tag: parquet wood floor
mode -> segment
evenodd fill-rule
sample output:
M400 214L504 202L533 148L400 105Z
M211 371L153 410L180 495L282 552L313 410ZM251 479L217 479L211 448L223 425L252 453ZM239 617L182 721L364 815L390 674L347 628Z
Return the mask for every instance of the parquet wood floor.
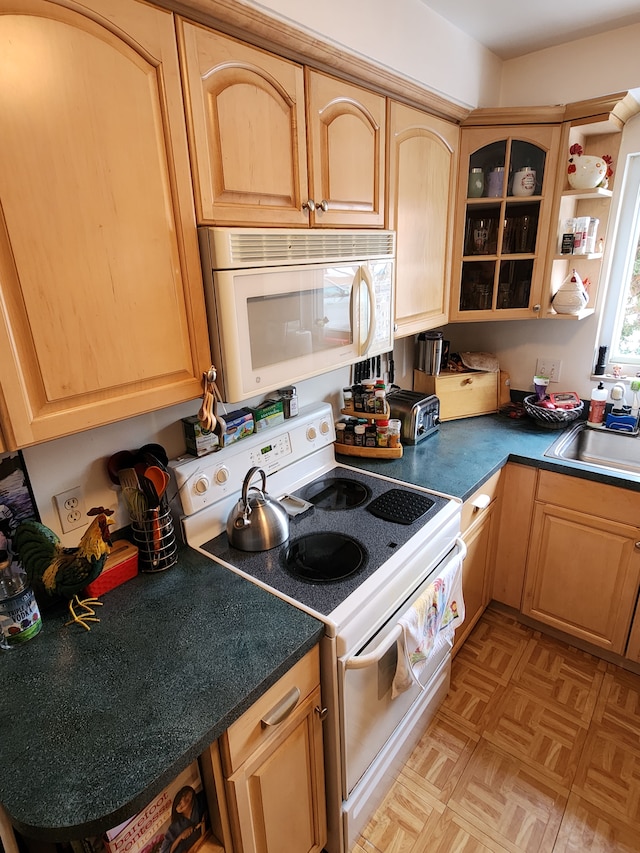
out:
M364 830L352 853L612 853L640 853L640 677L518 623L500 610L489 607L454 660L450 693L395 781L393 787Z

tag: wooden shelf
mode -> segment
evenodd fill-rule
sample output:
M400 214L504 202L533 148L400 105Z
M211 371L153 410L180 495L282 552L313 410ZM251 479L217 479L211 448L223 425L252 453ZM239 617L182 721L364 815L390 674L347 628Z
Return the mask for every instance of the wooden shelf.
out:
M381 458L400 458L403 454L403 449L402 445L395 447L364 447L352 445L346 445L335 442L335 452L345 455L353 456Z
M581 190L569 189L562 190L562 197L573 197L577 199L581 199L612 198L612 190L597 187L597 188Z
M374 413L351 410L352 409L341 409L341 414L357 419L371 421L389 419L390 417L390 411L387 404L387 411L384 413Z
M591 253L579 255L580 254L571 254L567 253L565 254L559 254L554 256L554 260L563 260L567 261L570 260L574 260L578 262L586 260L595 260L602 259L604 253Z
M595 310L594 308L586 308L575 314L563 314L550 310L543 318L562 320L581 320L593 314Z

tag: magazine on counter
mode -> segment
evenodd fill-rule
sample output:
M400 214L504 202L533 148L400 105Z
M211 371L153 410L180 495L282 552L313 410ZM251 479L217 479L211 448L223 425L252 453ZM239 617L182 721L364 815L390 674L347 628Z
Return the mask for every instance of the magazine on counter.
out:
M195 761L135 816L105 833L103 837L104 849L110 853L195 853L211 831L206 798L197 760Z

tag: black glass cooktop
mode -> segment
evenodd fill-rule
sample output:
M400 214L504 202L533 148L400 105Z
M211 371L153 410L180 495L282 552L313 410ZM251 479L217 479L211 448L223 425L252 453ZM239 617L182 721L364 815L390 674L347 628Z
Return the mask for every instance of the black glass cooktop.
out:
M220 560L238 569L256 580L323 615L328 615L441 510L448 503L447 499L415 489L359 471L337 468L291 494L313 503L311 497L320 498L308 511L290 519L290 534L287 542L266 552L243 552L230 546L225 532L203 544L202 548ZM357 544L364 555L361 564L353 571L343 571L334 566L335 554L327 553L323 557L311 559L320 570L320 576L315 581L308 576L298 577L288 568L286 562L288 549L297 541L310 542L305 537L320 534L343 534ZM374 500L391 489L401 489L403 503L414 504L423 512L417 519L408 523L405 517L400 522L374 516L368 509ZM324 505L331 495L344 504L342 512ZM357 551L350 545L344 553L352 555ZM424 512L425 498L432 503ZM302 563L309 562L309 557L298 559ZM361 496L350 506L355 495ZM305 555L310 552L305 544ZM358 502L365 493L364 502Z

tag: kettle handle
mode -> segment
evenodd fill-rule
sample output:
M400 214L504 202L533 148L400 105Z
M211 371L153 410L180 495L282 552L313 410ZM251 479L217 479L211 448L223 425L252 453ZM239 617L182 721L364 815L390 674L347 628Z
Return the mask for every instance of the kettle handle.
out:
M252 467L247 473L243 482L241 499L245 507L248 505L248 492L250 483L256 473L260 474L262 478L262 489L263 495L266 488L266 476L265 471L257 467Z

